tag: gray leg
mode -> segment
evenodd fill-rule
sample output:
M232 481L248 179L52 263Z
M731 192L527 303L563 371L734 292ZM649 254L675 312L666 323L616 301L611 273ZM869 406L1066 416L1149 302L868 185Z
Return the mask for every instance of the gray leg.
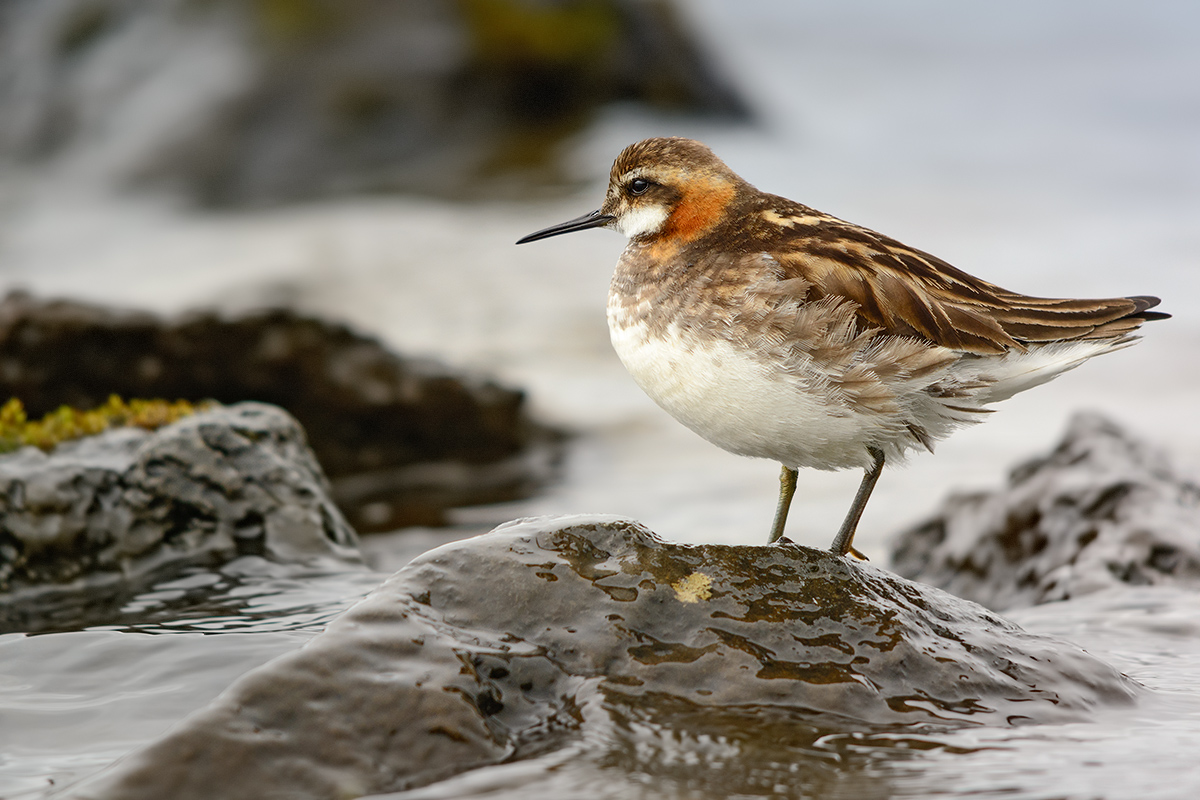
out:
M873 459L873 465L866 470L851 507L829 551L840 556L850 553L865 560L864 556L851 546L859 521L884 465L884 452L874 448L867 448Z
M783 466L780 478L780 493L774 520L768 541L769 544L775 543L782 538L790 505L796 488L797 478L797 470Z

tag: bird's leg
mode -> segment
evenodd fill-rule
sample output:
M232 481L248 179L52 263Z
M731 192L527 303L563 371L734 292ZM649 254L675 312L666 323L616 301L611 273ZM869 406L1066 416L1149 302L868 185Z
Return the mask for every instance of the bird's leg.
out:
M782 538L790 505L796 488L797 478L797 471L784 465L780 475L780 492L772 528L769 536L768 543L773 544Z
M865 561L866 557L851 546L859 521L884 465L885 457L881 450L874 448L867 448L874 461L866 471L855 496L852 505L839 530L829 551L842 557L849 553Z

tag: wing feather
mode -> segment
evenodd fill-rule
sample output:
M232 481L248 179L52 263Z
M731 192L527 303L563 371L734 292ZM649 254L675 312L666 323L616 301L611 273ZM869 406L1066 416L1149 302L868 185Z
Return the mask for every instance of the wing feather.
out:
M920 338L955 350L979 354L995 354L1032 344L1079 339L1122 338L1147 321L1170 316L1147 310L1158 304L1158 298L1144 296L1098 299L1041 298L1011 292L970 275L933 256L869 230L776 197L768 196L775 218L796 220L796 224L772 226L778 241L763 242L782 268L781 279L803 289L807 301L836 298L852 301L863 324L889 334Z

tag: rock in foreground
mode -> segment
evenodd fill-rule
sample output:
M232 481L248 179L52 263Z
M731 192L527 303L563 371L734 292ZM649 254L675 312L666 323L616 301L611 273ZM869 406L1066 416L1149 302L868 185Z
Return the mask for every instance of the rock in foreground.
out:
M1135 438L1114 423L1094 414L1079 414L1071 421L1063 441L1049 454L1020 465L1011 472L1008 485L995 491L951 496L937 516L901 534L893 548L892 561L897 572L999 610L1070 598L1122 584L1200 585L1200 483L1175 469L1164 452Z
M287 563L332 558L345 562L360 563L356 537L328 496L328 486L297 422L280 409L262 404L246 403L204 411L152 432L138 428L119 428L59 445L51 454L29 447L0 458L0 628L27 630L62 602L90 603L105 589L124 589L142 579L187 564L217 564L244 555L260 555Z
M425 785L480 766L530 757L585 739L589 758L654 770L637 755L646 730L660 730L662 743L709 735L741 743L735 775L754 774L756 754L777 753L780 741L803 734L813 740L831 731L906 731L977 724L1002 725L1080 719L1101 705L1129 703L1136 687L1117 672L1073 646L1025 632L971 603L821 551L798 547L683 546L666 543L635 523L608 517L569 517L513 522L488 534L442 547L413 561L302 649L251 672L176 730L69 794L74 798L346 798Z

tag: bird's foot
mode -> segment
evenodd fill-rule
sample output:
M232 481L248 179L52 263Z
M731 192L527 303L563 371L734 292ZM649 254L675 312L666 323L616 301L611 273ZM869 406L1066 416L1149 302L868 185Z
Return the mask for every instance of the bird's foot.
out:
M863 561L869 561L869 558L855 547L849 546L844 552L835 547L831 547L829 551L836 556L852 556L857 559Z

